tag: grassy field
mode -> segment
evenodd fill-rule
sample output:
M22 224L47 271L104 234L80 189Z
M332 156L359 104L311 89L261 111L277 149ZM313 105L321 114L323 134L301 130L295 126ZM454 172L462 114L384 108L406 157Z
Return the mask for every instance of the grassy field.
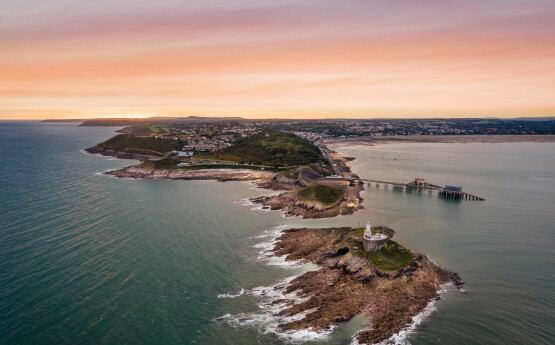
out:
M186 171L206 169L239 169L262 170L266 170L262 167L260 167L243 164L198 164L189 166L179 167L176 165L181 162L171 158L164 158L159 160L153 161L148 161L140 163L137 167L142 169L149 170L155 169L170 170L182 170ZM273 172L276 169L272 169Z
M290 166L309 165L315 163L326 164L327 162L318 148L307 140L299 137L291 133L272 132L258 134L236 141L233 146L224 149L216 153L221 159L231 160L240 162L251 163L259 165Z
M231 165L227 164L198 164L200 165L196 165L181 167L179 167L178 170L191 170L212 169L242 169L259 170L263 170L263 168L242 164Z
M103 148L119 151L131 152L162 155L173 150L178 150L181 146L183 144L176 140L148 137L140 137L130 134L120 134L111 138L100 144Z
M304 189L298 192L299 197L303 200L318 202L324 205L330 205L335 203L345 194L342 190L328 186L319 184L315 184Z
M358 228L348 234L343 242L338 246L348 246L352 253L357 256L365 258L371 262L374 266L383 271L391 272L408 267L413 257L409 250L406 249L394 241L388 240L387 245L383 247L378 251L374 252L368 252L363 250L363 243L354 239L353 236L360 238L363 236L364 228ZM355 246L360 249L357 251L352 251Z
M166 125L150 125L152 126L148 126L148 127L152 133L169 133L170 131L170 126Z
M368 252L360 249L355 255L365 257L371 261L374 266L383 271L395 271L409 266L412 256L409 251L397 243L391 240L388 240L387 245L383 247L378 251L374 252Z

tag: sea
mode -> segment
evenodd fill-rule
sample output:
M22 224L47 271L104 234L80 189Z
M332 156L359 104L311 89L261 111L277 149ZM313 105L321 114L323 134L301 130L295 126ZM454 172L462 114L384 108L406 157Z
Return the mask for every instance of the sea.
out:
M396 229L396 241L459 273L466 284L462 292L448 284L441 288L441 299L433 302L389 343L401 344L555 344L555 143L414 143L334 147L339 153L357 158L349 164L362 178L406 182L421 177L432 183L461 185L465 191L484 197L486 201L445 200L427 192L405 192L373 186L362 192L364 208L352 215L313 220L284 217L281 212L263 210L249 202L248 198L270 194L246 182L182 181L119 179L101 173L133 164L137 162L87 154L82 150L115 135L116 127L81 127L75 122L61 123L0 121L0 344L353 344L358 330L372 328L371 319L363 314L322 334L309 331L278 333L278 325L289 320L277 315L275 301L282 297L283 286L294 277L318 267L271 257L267 251L283 229L298 227L362 226L368 221Z

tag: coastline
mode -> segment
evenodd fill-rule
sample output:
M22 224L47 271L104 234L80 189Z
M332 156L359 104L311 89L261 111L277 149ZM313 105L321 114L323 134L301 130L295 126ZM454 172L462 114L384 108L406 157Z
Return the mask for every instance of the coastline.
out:
M104 156L114 157L122 159L133 159L141 161L157 160L159 157L153 155L149 155L129 152L122 152L103 148L100 144L89 148L83 149L86 153L93 154L98 154Z
M334 204L326 206L316 203L300 200L297 194L302 188L298 180L289 179L277 173L266 171L243 169L210 169L188 170L165 170L159 169L145 170L132 166L109 171L103 174L121 178L151 179L186 180L214 180L222 182L233 181L246 181L251 182L258 188L284 192L277 195L256 197L248 199L254 204L259 204L264 209L282 211L285 216L299 216L303 218L326 218L351 214L362 208L360 193L363 189L363 184L355 184L354 186L336 181L323 181L325 183L345 190L344 196Z
M266 210L280 210L285 217L298 216L305 218L327 218L351 214L362 208L362 199L359 194L364 189L364 185L359 181L348 181L344 179L328 179L308 169L300 168L298 178L294 179L286 177L281 174L269 171L248 169L206 169L190 170L168 169L146 169L135 166L130 166L119 169L105 172L103 174L121 178L149 179L190 180L213 180L222 182L231 181L245 181L252 182L256 187L276 191L283 191L278 195L255 197L248 200L253 203L259 205ZM331 205L324 205L317 202L303 200L297 195L300 190L314 184L323 184L343 191L343 196ZM87 153L124 159L135 159L143 162L161 159L159 157L134 153L117 151L103 148L100 144L83 150ZM351 172L345 163L350 159L340 157L337 153L332 153L341 168L345 171Z
M106 172L104 174L122 178L157 179L180 180L213 180L222 182L233 181L246 181L251 182L259 188L271 190L288 190L293 188L292 182L282 177L275 173L263 171L246 169L215 169L183 170L167 170L159 169L145 170L137 168L134 165L120 169Z

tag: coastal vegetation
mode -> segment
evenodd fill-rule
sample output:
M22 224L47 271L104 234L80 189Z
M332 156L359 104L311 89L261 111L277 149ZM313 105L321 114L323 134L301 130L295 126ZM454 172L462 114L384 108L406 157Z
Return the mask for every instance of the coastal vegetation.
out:
M331 205L339 201L344 194L342 190L332 187L320 184L315 184L304 189L298 192L298 196L303 200L308 201L318 202L324 205Z
M175 160L171 158L163 158L159 160L150 161L146 161L139 164L135 167L145 170L149 170L158 169L164 170L177 169L177 164L179 163Z
M383 271L396 271L408 267L413 257L410 252L396 242L388 239L387 245L375 252L360 250L354 253L356 256L363 257L367 259L377 268ZM362 243L358 243L362 247Z
M154 163L146 163L139 165L140 168L157 169L176 169L179 162L190 163L190 166L179 168L183 170L212 169L219 168L266 170L282 173L286 177L296 179L299 175L298 166L308 167L321 176L327 176L332 174L331 165L318 148L309 141L294 134L266 130L263 132L241 138L228 147L212 151L194 150L194 155L189 157L174 157L170 160L165 160ZM189 141L176 139L167 135L172 130L169 125L152 125L140 128L148 130L150 134L140 136L133 133L119 134L98 145L97 151L114 151L117 153L130 153L160 156L176 156L175 151L184 150L184 145L191 145ZM206 131L199 134L203 139L212 137L217 134L212 131ZM108 156L116 154L108 152Z
M130 134L119 134L99 144L102 148L116 151L131 152L146 154L162 155L173 150L178 150L181 146L183 144L175 140L151 137L141 137Z
M277 168L270 166L267 167L263 166L258 166L246 164L235 164L227 162L214 162L204 159L205 163L200 162L190 165L182 166L178 166L179 161L171 157L166 157L158 160L145 161L137 165L136 168L147 170L175 170L188 171L208 169L240 169L263 170L280 173L289 178L293 178L295 169L283 168Z
M337 247L346 246L356 256L364 258L370 262L377 268L382 271L390 272L399 270L408 267L413 257L409 250L408 250L393 240L388 240L387 245L375 252L362 250L363 246L362 240L364 232L364 228L357 228L349 233L345 238ZM353 250L356 246L357 250ZM374 233L377 232L373 230Z
M309 141L291 133L287 133L271 131L257 134L237 140L232 146L221 150L216 153L217 154L231 160L246 163L251 163L259 165L292 166L308 165L317 163L327 165L328 161L323 157L319 149Z
M171 127L167 125L150 125L152 126L148 126L148 127L152 133L170 133L171 129Z

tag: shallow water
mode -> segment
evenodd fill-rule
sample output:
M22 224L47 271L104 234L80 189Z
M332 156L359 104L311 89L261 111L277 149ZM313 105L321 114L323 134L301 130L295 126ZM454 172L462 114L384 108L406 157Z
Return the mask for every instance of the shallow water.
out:
M355 226L368 220L396 228L398 240L412 249L428 254L436 261L459 272L467 283L467 295L449 288L433 313L409 337L411 344L502 344L546 344L554 342L554 196L554 144L415 144L341 148L343 153L360 158L351 163L361 177L407 181L416 175L438 183L462 184L466 190L488 198L484 203L443 201L434 196L402 193L372 188L363 192L366 208L350 216L316 220L282 217L279 212L255 211L243 199L266 194L248 183L200 181L152 181L111 178L97 173L134 163L84 153L80 151L112 136L115 128L77 127L75 123L0 122L0 316L1 343L84 344L156 343L165 344L280 344L285 341L270 331L275 321L263 307L265 299L249 291L234 298L217 298L275 284L314 267L284 267L282 261L264 258L264 243L269 244L275 232L286 226ZM366 317L359 317L337 327L330 336L314 343L349 344L358 329L369 326ZM313 335L298 333L291 338Z

